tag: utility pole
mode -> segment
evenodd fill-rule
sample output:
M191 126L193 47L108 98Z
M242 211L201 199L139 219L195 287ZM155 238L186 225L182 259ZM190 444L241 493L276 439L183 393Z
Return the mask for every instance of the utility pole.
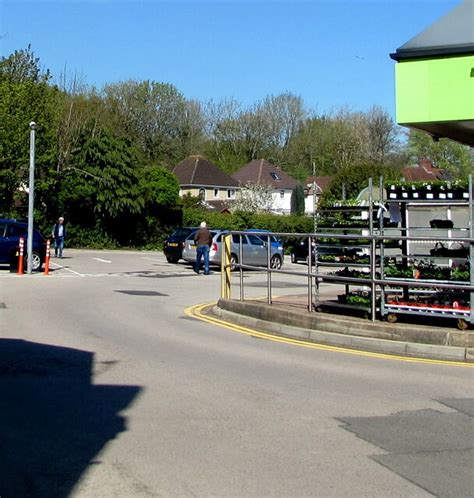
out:
M35 135L36 123L32 121L29 125L30 129L30 158L29 181L29 191L28 214L28 227L27 250L27 274L32 274L33 249L33 227L34 219L33 221L34 213L34 181L35 159Z
M316 232L317 228L317 221L316 210L317 208L316 191L315 168L315 163L313 160L312 165L312 170L313 180L312 184L313 196L313 231Z

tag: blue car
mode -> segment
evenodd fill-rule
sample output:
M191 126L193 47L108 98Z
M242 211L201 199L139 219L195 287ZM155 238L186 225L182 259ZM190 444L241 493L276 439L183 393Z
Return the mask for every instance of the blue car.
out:
M274 251L283 251L283 242L269 230L251 229L245 231L247 232L251 232L264 233L265 235L262 234L258 236L265 242L269 241L268 240L268 235L270 238L271 246Z
M17 264L16 256L19 245L19 240L22 236L25 240L25 247L24 252L26 257L28 227L27 223L9 219L0 219L0 264ZM46 242L39 230L33 229L32 271L40 271L45 260L46 252Z

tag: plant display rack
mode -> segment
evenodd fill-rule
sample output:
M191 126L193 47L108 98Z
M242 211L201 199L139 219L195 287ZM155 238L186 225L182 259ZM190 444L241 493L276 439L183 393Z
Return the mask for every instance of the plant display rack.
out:
M458 328L463 329L474 323L474 311L471 305L474 295L469 291L449 289L449 284L472 286L474 281L473 260L473 248L471 243L463 242L463 248L453 249L454 238L473 238L473 210L472 179L470 178L467 189L457 185L433 185L429 188L417 189L410 185L400 187L388 186L386 205L397 204L400 209L401 219L401 226L396 230L380 226L380 234L385 235L398 235L407 236L408 240L403 241L397 254L388 254L383 240L380 245L380 272L382 279L402 282L408 285L381 285L380 312L381 316L391 322L397 321L399 315L427 316L457 320ZM444 226L417 226L411 223L417 212L423 210L439 214L442 210L446 222ZM459 215L464 212L465 224L457 227L453 220L453 212ZM410 237L424 237L424 241L409 240ZM420 287L421 283L427 283L426 288ZM435 287L438 282L443 288ZM417 286L409 286L415 282Z
M323 273L318 282L323 282L344 285L344 292L338 296L338 300L319 300L318 285L314 302L315 310L320 311L325 309L352 312L368 317L372 309L371 305L370 260L370 240L366 239L367 235L373 234L373 214L372 201L368 206L339 206L322 209L319 213L317 233L328 235L318 241L315 255L314 268L317 274ZM343 235L348 237L337 237ZM326 277L324 274L327 269Z

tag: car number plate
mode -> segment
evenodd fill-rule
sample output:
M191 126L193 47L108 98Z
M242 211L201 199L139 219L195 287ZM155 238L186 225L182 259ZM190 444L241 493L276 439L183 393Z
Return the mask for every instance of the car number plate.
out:
M178 243L169 243L169 246L172 247L177 247L178 245Z

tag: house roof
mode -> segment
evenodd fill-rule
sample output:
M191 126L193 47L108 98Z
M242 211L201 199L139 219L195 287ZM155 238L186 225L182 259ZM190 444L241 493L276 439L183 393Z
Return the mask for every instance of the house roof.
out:
M254 160L243 166L243 167L231 176L242 186L249 184L263 185L268 186L274 189L292 189L299 183L293 178L287 174L278 167L263 159Z
M464 0L462 3L426 29L414 37L397 49L395 53L390 55L393 59L397 61L422 57L432 57L449 55L474 54L474 0Z
M418 164L404 167L402 173L403 178L407 181L427 181L444 180L448 179L447 173L443 170L434 167L432 163L429 159L421 159Z
M204 157L199 155L192 155L182 161L173 168L172 172L176 175L181 186L192 186L229 187L238 187L238 182Z
M311 176L306 179L306 183L307 187L309 187L308 193L312 194L313 192L312 193L313 182L317 183L316 184L316 189L318 193L322 193L329 185L333 179L333 177L331 176Z

